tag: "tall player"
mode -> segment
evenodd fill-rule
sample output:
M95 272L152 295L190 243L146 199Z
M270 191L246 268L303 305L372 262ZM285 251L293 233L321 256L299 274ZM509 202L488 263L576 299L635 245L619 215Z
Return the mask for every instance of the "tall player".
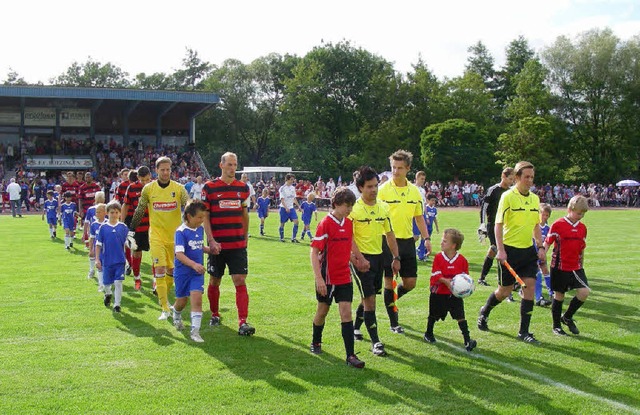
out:
M139 202L140 195L144 186L148 184L151 180L151 176L150 169L146 166L142 166L137 169L136 176L137 180L129 185L125 194L122 212L123 222L129 227ZM135 290L140 290L141 286L140 270L143 251L149 251L149 214L147 209L139 225L135 230L135 240L137 249L131 251L131 266L134 278Z
M478 283L480 285L489 286L485 279L491 268L497 251L495 235L494 231L496 214L501 195L513 185L514 181L514 168L508 167L503 169L500 182L492 186L488 189L483 202L480 215L481 224L479 228L479 233L486 233L489 239L490 243Z
M219 166L221 170L221 176L216 179L207 181L204 186L203 193L203 200L207 208L207 219L204 224L208 242L213 254L208 257L208 271L210 278L207 292L212 316L209 324L214 327L220 324L219 303L221 279L224 273L227 266L236 290L236 305L238 313L239 335L250 336L255 333L255 328L247 323L249 299L246 284L248 270L247 247L249 216L247 206L247 200L251 194L247 184L235 178L237 167L237 157L235 153L227 152L222 155Z
M164 156L156 159L156 171L159 178L143 187L139 201L129 228L129 238L135 238L135 231L141 223L147 208L149 216L149 241L157 293L162 310L159 320L166 320L170 313L168 298L168 292L173 286L173 275L175 243L174 237L176 228L182 223L181 209L187 204L188 196L184 187L171 179L171 168L172 162L170 158Z
M425 241L425 247L427 251L431 252L431 244L423 214L424 210L422 197L416 186L407 180L407 174L411 166L413 154L404 150L398 150L389 157L392 175L392 179L384 183L378 191L378 199L388 203L390 210L391 225L396 237L399 252L401 284L397 288L397 295L398 299L415 288L417 276L417 262L413 228L413 220L415 219L420 235ZM404 333L403 327L399 325L398 313L394 298L393 277L391 271L386 270L384 280L384 300L390 322L392 332L400 334ZM387 259L386 263L391 264L391 252L386 250Z

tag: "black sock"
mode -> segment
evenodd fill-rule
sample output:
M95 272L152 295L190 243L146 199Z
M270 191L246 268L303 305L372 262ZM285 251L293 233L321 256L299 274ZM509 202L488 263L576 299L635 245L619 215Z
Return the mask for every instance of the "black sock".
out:
M553 297L551 308L552 319L554 328L558 328L561 327L561 316L563 304L563 300L557 300Z
M492 292L488 298L485 305L483 307L482 312L481 314L488 318L490 313L494 307L501 303L497 298L495 294L495 292Z
M534 300L527 300L523 299L521 302L521 307L520 314L521 312L520 333L529 333L529 329L532 313L534 306Z
M399 299L411 290L406 290L402 284L400 284L397 286L397 290L398 298Z
M398 326L398 313L394 310L395 306L394 299L394 292L392 289L388 289L384 288L384 299L385 307L387 311L389 318L390 322L390 326L393 327Z
M362 303L358 306L358 307L356 311L356 316L354 324L354 329L355 329L359 330L361 327L364 321L364 307Z
M574 296L570 303L568 308L564 315L566 318L571 319L575 313L584 303L584 302L579 300L578 298Z
M319 326L314 324L313 325L313 336L312 343L317 344L321 343L322 341L322 335L324 327L324 324Z
M354 354L354 346L353 321L348 321L350 322L345 322L341 323L341 330L347 356L348 357Z
M375 311L364 311L364 323L366 327L370 337L372 343L376 343L380 341L378 336L377 323Z
M470 335L468 327L468 324L466 320L461 320L463 321L458 321L458 324L463 336L465 344L469 342L470 340Z
M433 331L436 320L434 317L430 316L429 315L427 322L426 334L433 335Z
M489 256L486 256L482 267L480 279L483 280L485 279L491 269L493 262L494 259Z

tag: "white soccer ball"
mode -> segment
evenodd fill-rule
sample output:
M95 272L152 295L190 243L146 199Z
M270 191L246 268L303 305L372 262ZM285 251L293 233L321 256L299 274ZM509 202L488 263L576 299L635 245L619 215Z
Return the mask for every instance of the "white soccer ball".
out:
M475 288L474 282L472 278L468 274L464 273L460 273L453 278L451 282L451 290L453 295L459 298L465 298L470 296L474 292Z

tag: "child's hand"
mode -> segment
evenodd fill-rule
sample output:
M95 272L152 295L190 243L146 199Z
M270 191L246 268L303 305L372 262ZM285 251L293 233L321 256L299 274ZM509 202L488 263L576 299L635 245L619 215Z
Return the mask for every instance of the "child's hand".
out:
M102 265L101 261L97 258L96 259L96 264L95 262L96 268L100 271L102 271Z
M205 273L205 269L203 265L201 264L195 263L191 268L199 274L203 274Z
M321 295L322 296L326 296L327 294L327 289L326 285L324 281L321 277L316 277L315 280L316 289L317 293Z

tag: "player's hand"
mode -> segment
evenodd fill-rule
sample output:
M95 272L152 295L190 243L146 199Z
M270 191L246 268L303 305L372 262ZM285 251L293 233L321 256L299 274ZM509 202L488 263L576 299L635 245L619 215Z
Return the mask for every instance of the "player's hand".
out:
M537 251L539 261L544 264L545 262L546 264L546 250L542 247Z
M195 263L191 268L199 274L203 274L205 273L205 269L203 265L201 264Z
M501 263L505 263L503 262L507 260L507 255L505 251L503 250L498 249L496 256L496 259Z
M220 243L219 243L213 239L211 239L210 241L209 239L209 244L210 254L217 255L219 254L221 250L221 246Z
M126 244L129 249L133 251L136 251L138 247L137 248L137 244L135 240L135 232L133 231L129 231L127 237Z
M100 260L96 258L96 263L95 261L96 268L100 271L104 270L102 268L102 264Z
M394 275L398 274L401 268L401 262L398 260L394 260L391 265L392 267L392 271Z
M316 289L317 293L321 295L322 296L326 296L327 294L327 288L325 283L323 279L321 278L317 278L316 276L315 281Z
M431 252L432 248L431 250L431 241L425 239L425 249L427 252Z
M370 268L370 262L367 260L362 256L361 257L357 257L355 258L355 262L354 264L358 270L358 271L363 272L368 272Z

